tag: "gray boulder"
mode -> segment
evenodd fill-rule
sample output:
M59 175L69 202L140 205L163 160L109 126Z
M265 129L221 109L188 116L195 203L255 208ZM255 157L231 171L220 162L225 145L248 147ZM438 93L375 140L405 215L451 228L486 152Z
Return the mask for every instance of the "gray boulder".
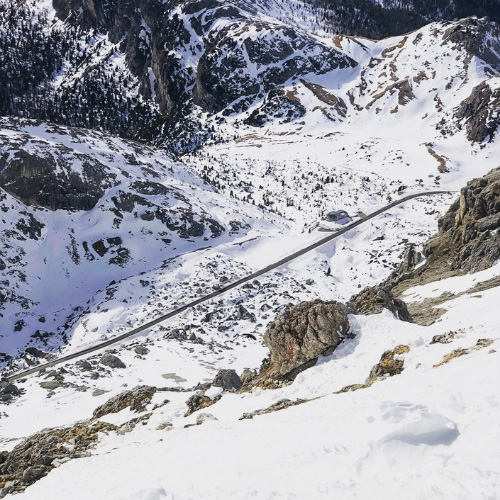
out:
M14 397L19 395L20 391L17 386L9 382L5 381L0 381L0 402L7 403L11 402Z
M213 415L209 413L201 413L197 416L196 421L196 425L200 425L207 421L217 421L218 419Z
M223 388L224 390L228 390L239 389L242 385L242 381L234 369L222 369L218 371L218 372L212 384L214 386Z
M116 356L109 353L106 353L101 357L100 362L101 364L109 367L114 369L115 368L126 368L126 365Z

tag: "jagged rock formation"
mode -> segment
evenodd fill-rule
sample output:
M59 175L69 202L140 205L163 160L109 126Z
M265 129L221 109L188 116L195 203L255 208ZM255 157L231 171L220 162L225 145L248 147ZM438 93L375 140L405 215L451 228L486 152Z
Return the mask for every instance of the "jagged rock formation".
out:
M462 102L460 106L456 109L454 115L461 127L465 127L468 140L475 142L492 141L500 125L500 78L496 77L486 82L483 82L474 88L470 96Z
M218 371L218 372L212 383L213 386L222 388L225 390L240 389L242 385L242 381L234 369L222 369Z
M391 288L394 294L398 295L415 284L423 284L449 277L483 270L492 266L500 257L500 167L491 171L483 177L468 182L466 187L462 188L460 198L453 203L448 211L439 221L439 232L424 245L423 252L427 260L424 265L415 269L405 265L391 275L384 286Z
M495 68L500 69L500 54L497 49L500 47L500 25L491 23L487 18L483 19L479 19L475 17L468 17L457 24L454 24L444 32L444 43L454 46L459 46L464 48L466 52L483 60Z
M299 99L291 92L287 92L283 89L278 88L269 92L268 96L262 105L255 110L245 119L244 123L256 127L261 127L273 120L278 119L280 123L287 123L305 116L306 111L305 107L301 104Z
M311 302L304 302L287 310L268 325L263 339L270 352L269 361L259 375L259 379L265 376L286 379L293 379L297 374L316 363L318 356L331 354L342 341L350 335L350 325L347 317L348 311L344 304L337 302L324 302L319 300Z
M188 409L184 416L186 417L199 410L211 406L221 399L220 395L215 397L212 399L202 393L198 393L191 396L186 402Z
M424 248L424 254L430 262L446 253L450 263L450 269L465 272L476 272L487 268L500 258L500 235L498 231L500 224L500 167L491 171L483 177L468 182L466 187L462 189L459 201L454 203L450 209L440 222L440 231L438 235L427 243Z

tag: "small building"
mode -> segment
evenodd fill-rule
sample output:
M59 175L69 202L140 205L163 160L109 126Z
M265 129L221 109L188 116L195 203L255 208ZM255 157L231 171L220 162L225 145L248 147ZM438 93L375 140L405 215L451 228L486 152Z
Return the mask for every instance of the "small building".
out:
M353 220L345 210L335 210L327 213L325 217L325 220L329 222L333 222L339 224L344 224Z

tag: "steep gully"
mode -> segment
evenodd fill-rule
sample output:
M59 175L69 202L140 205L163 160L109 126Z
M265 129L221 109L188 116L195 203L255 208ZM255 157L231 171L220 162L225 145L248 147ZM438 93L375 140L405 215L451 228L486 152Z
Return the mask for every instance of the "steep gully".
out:
M352 223L345 226L331 234L277 261L238 280L183 305L157 318L118 336L51 361L8 376L2 379L11 382L23 378L42 369L54 366L75 359L118 343L125 339L142 332L191 308L215 298L237 287L285 264L292 261L325 244L398 205L419 197L453 193L453 191L441 190L439 191L431 191L411 194L397 200Z

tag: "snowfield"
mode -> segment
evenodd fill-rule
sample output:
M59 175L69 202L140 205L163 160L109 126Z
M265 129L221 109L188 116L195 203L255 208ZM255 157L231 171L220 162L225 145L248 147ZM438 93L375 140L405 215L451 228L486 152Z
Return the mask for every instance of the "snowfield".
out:
M316 366L302 373L290 387L271 391L258 390L244 395L225 394L221 401L207 410L219 420L188 428L198 415L183 417L183 401L188 394L172 395L171 402L155 413L148 423L123 436L103 436L93 456L64 464L27 490L23 497L31 499L60 498L158 499L273 498L328 498L339 495L343 498L382 498L397 496L410 499L439 498L495 498L500 482L498 442L500 431L497 421L500 397L494 383L487 383L500 375L497 350L498 324L495 309L499 299L499 289L493 289L483 293L481 298L464 297L446 304L448 311L433 327L423 327L398 321L388 312L375 316L350 317L357 336ZM383 351L399 344L410 345L410 352L403 356L406 369L401 375L377 382L370 388L342 394L332 394L346 384L362 382ZM290 408L248 420L237 420L246 412L267 407L283 398L312 400ZM472 347L481 337L494 340L490 346L435 368L444 355L460 347ZM432 336L459 328L461 333L451 344L430 344ZM130 414L117 414L107 421L117 424L130 419ZM154 430L163 420L174 423L171 431ZM136 384L129 368L121 378L122 383ZM185 365L176 374L185 376L192 368Z

